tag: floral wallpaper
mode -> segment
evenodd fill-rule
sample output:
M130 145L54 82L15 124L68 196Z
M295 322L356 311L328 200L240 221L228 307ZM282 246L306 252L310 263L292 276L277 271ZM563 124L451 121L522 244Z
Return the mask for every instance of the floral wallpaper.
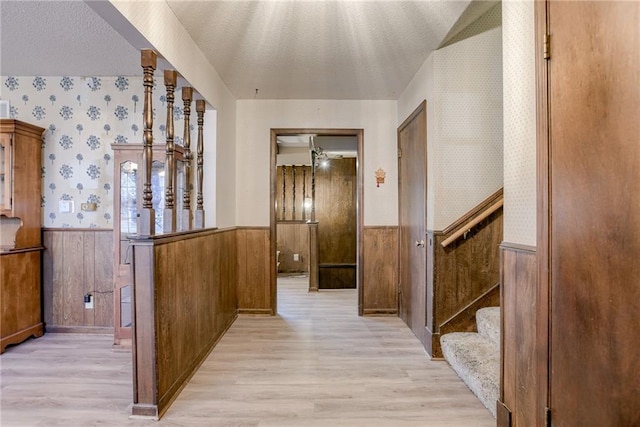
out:
M67 76L1 76L0 99L10 101L10 117L46 128L43 141L42 182L43 227L96 228L113 228L114 171L112 143L142 143L143 124L143 84L141 76L89 77ZM165 143L166 99L164 85L155 83L153 96L154 126L154 143ZM183 105L180 97L182 88L177 88L174 106L175 142L182 145L183 125ZM59 204L61 200L74 201L73 213L60 213ZM195 140L195 105L192 103L191 130L192 145ZM80 211L81 203L97 203L97 211Z

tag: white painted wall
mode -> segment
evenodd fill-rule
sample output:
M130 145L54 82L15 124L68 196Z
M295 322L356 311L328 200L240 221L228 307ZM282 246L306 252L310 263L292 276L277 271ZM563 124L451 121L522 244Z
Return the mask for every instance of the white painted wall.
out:
M503 58L504 94L504 242L536 246L536 107L534 39L534 4L532 0L504 0L503 5Z
M443 230L503 185L502 97L502 48L501 28L495 28L448 46L432 53L399 98L398 104L397 123L401 124L423 99L427 100L428 175L427 180L427 229Z
M237 186L236 223L240 226L268 226L270 211L270 177L269 173L270 159L270 128L335 128L364 129L364 225L397 225L397 182L396 101L295 100L237 100L237 147L236 182ZM379 167L387 172L385 184L376 187L375 172Z
M235 225L235 199L236 181L235 161L236 155L235 146L236 112L235 99L214 68L206 59L165 1L140 1L110 0L111 4L131 23L162 57L175 66L177 70L217 112L216 150L213 156L211 152L205 151L204 165L215 164L215 175L205 173L208 189L215 185L215 196L205 194L206 226L226 227Z

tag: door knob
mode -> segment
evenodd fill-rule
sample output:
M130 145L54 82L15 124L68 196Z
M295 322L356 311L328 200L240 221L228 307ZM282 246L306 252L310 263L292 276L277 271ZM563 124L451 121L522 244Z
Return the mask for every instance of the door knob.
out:
M425 244L424 240L419 240L421 241L416 241L415 243L416 247L424 247L425 245Z

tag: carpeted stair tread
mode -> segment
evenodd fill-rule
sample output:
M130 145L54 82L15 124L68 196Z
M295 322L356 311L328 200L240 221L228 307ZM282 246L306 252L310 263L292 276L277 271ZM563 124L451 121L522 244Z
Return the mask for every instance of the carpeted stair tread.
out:
M499 396L500 349L494 343L477 333L449 333L440 338L441 346L444 357L458 375L494 416L496 416L496 402Z
M481 309L476 312L476 320L478 332L479 334L495 343L499 348L500 344L500 307L487 307Z

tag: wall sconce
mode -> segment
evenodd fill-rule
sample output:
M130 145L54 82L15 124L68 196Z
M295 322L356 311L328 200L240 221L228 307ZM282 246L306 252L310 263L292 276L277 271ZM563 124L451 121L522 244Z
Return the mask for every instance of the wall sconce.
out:
M378 187L381 185L379 184L384 184L386 173L382 168L379 168L379 169L375 171L376 181L376 187Z
M311 197L307 197L304 199L303 206L306 213L310 212L312 207L312 199Z

